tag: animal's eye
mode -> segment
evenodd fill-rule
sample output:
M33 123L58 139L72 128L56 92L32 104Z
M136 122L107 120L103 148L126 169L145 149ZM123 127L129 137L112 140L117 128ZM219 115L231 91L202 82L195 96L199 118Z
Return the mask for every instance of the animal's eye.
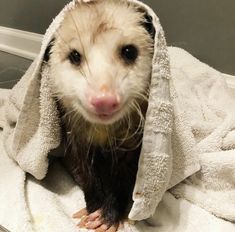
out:
M138 50L136 46L132 45L125 45L127 46L123 46L121 49L121 56L126 63L129 64L133 64L136 60L138 56Z
M76 50L72 50L69 55L68 57L71 63L78 66L79 65L81 64L82 58L81 54L77 51Z

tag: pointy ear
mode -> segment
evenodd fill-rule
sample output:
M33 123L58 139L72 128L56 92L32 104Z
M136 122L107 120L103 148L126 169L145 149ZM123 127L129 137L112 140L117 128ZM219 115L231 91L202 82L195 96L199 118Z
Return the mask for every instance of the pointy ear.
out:
M145 22L144 20L143 25L144 27L151 36L153 39L154 39L156 31L153 25L152 18L149 14L145 13L144 16Z
M50 59L51 50L54 44L55 39L53 38L48 45L44 54L43 60L44 62L48 62Z
M149 15L144 8L140 7L136 9L138 10L137 11L141 13L143 13L143 21L142 19L141 24L151 36L154 39L156 31L153 25L153 21L152 16Z

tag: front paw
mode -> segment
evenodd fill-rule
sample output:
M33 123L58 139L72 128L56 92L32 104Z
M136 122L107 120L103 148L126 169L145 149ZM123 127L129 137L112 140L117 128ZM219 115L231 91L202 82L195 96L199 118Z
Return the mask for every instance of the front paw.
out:
M114 223L114 215L105 215L102 210L98 210L90 214L89 215L86 209L82 209L73 215L73 218L80 219L80 221L78 225L81 228L92 229L96 231L94 232L114 232L118 231L118 229L122 227L122 224L116 221L116 219Z

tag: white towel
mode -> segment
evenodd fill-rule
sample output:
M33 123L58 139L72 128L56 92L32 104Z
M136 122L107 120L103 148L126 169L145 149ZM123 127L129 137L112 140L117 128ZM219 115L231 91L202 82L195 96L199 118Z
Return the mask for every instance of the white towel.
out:
M85 230L78 230L75 226L76 221L71 218L72 213L85 206L82 191L78 187L71 179L61 166L55 162L50 167L49 172L45 179L41 181L36 179L32 176L26 175L24 171L13 161L6 154L0 144L0 149L2 152L0 158L0 170L1 174L0 183L0 203L1 207L0 214L0 224L13 231L29 232L33 231L40 232L63 231L68 232L83 231ZM166 192L160 204L152 218L147 221L142 221L134 225L125 224L124 231L139 232L151 232L155 231L164 232L168 231L189 232L193 232L197 231L204 232L212 231L219 232L227 231L231 232L235 231L235 227L233 223L227 222L212 215L211 210L207 208L203 209L192 202L186 200L188 195L183 196L181 187L177 193L176 191L178 186L184 186L185 184L181 183L176 187L170 190L174 195L181 198L177 199L170 193ZM178 52L177 61L184 63L189 59L189 64L197 60L183 50L170 47L171 61L176 58L172 53L173 49L176 55ZM210 183L223 183L227 186L228 182L234 180L227 174L227 180L215 182L212 178L204 178ZM224 169L216 165L217 169L210 167L215 173L220 174L217 170L223 171ZM206 70L208 67L198 61L197 65L198 71L203 65ZM210 194L203 195L202 201L206 203L205 198L209 199ZM225 196L222 203L219 199L220 207L228 200ZM173 74L173 80L181 76ZM187 125L191 125L188 121L184 121ZM178 67L173 67L176 73ZM231 216L230 212L224 211L226 213ZM227 158L227 164L231 164ZM187 159L185 163L191 163ZM211 162L207 162L209 167ZM180 85L180 77L178 82ZM178 136L181 137L179 132Z
M235 152L234 148L235 142L234 136L235 128L235 96L232 91L228 86L224 77L221 73L202 63L183 50L178 48L170 48L169 51L171 57L172 81L177 93L184 102L185 116L191 132L195 141L195 154L198 156L201 168L197 173L175 187L171 191L174 195L188 200L193 203L198 205L217 216L235 222Z
M40 54L17 85L2 98L0 123L3 129L1 133L2 139L2 152L0 156L0 223L14 232L49 231L77 231L75 224L70 215L84 206L83 195L79 188L74 184L61 167L56 164L50 168L47 177L48 167L48 152L60 146L60 125L56 103L52 96L50 81L50 67L42 64L44 53L56 30L69 10L77 5L79 1L73 1L63 9L50 26L44 38ZM185 75L172 72L174 77L170 80L170 65L163 31L157 17L149 7L138 1L131 0L145 9L153 19L153 23L156 29L155 46L151 84L151 92L144 131L143 144L135 188L133 194L134 203L129 218L136 220L140 220L150 217L154 212L166 190L179 183L199 170L199 151L204 148L203 144L199 146L198 140L208 131L213 130L213 124L207 127L201 126L207 130L200 130L200 137L195 137L195 133L192 129L190 109L194 110L184 95L181 87L188 88L184 81L188 78L202 78L193 68L195 62L194 58L180 50L175 52L176 56L171 55L172 71L174 71L174 62L184 61L191 66L192 72L186 67L184 71L179 68L179 73L189 72ZM228 133L223 142L224 146L230 147L234 146L231 139L233 135ZM210 68L197 62L199 72L202 68L207 72ZM220 118L217 114L213 115L208 109L208 116ZM200 109L196 109L195 114L200 115ZM193 84L188 80L189 87ZM211 139L209 145L214 143ZM138 231L138 226L133 227ZM182 213L177 210L173 212ZM226 125L230 126L229 121Z
M19 82L12 90L6 100L5 107L6 125L4 125L4 145L7 152L8 156L15 160L24 171L31 174L38 179L43 179L47 173L48 163L48 155L49 151L59 146L60 140L60 129L58 113L55 100L52 96L50 81L50 64L44 64L43 59L46 49L53 38L65 15L72 9L79 6L80 1L74 0L66 6L55 19L48 29L44 37L40 53L29 69ZM150 96L144 130L143 142L135 188L133 194L134 203L131 211L129 217L136 220L140 220L148 217L153 214L157 205L160 201L169 183L172 171L171 133L173 113L169 88L170 70L167 49L163 31L157 17L153 11L143 3L133 0L132 2L145 9L152 18L156 33L154 44L154 50L152 74L150 89ZM179 176L177 183L186 177L184 174ZM187 175L194 173L196 168L191 168L190 172L187 171Z

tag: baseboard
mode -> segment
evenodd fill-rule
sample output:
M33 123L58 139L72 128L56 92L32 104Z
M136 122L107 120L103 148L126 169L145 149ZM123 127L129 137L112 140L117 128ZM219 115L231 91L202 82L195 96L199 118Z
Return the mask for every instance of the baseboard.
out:
M9 28L0 26L0 50L12 54L32 60L35 58L38 53L39 53L43 36L40 34Z

